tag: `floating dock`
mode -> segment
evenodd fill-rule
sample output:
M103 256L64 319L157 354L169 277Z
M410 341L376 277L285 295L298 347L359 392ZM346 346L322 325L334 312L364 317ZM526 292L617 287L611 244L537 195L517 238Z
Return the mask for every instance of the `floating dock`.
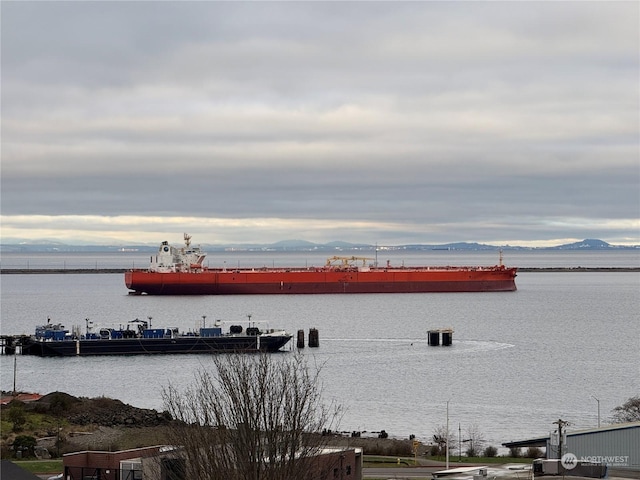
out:
M7 355L12 355L16 354L17 349L31 336L28 335L2 335L0 338L0 353Z

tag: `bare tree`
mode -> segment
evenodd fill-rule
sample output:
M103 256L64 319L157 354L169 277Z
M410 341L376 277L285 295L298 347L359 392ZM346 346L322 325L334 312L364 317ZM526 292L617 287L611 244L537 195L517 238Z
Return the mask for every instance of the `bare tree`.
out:
M340 407L333 404L325 405L321 398L320 367L310 368L303 354L272 355L264 353L253 355L230 354L213 356L215 372L199 371L194 384L182 393L172 386L165 388L163 397L167 410L176 420L176 425L171 428L171 442L182 447L185 478L244 480L284 480L321 478L314 458L329 437L322 436L323 430L335 428L339 419Z
M449 444L449 454L452 455L457 448L456 434L455 436L450 429L447 433L447 426L441 425L434 430L432 447L430 451L431 455L436 456L442 456L446 455L447 443L447 439Z
M484 436L477 424L472 424L467 427L465 434L465 438L463 442L467 443L466 453L468 457L473 457L477 456L482 452L485 441Z
M622 423L640 421L640 396L636 396L628 399L623 405L615 407L612 411L613 415L612 419L614 423Z

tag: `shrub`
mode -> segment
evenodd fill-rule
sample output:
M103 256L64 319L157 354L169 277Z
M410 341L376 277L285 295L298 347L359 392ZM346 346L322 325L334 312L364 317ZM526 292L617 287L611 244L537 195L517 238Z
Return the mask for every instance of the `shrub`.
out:
M526 450L525 456L528 458L539 458L543 456L542 451L539 447L528 447L527 452Z
M55 415L61 415L62 413L67 411L72 403L68 395L60 392L53 392L49 397L49 401L50 411Z
M431 445L429 449L429 455L432 456L440 456L441 454L441 450L439 446L440 445L435 444L433 445Z
M394 439L381 441L375 441L367 439L366 441L353 443L353 445L362 445L365 449L368 455L393 456L412 456L413 454L411 443L407 441Z
M497 448L493 446L487 446L484 451L484 456L487 457L496 457L498 452Z
M510 447L509 452L510 450L510 457L517 458L519 458L522 454L520 447Z
M20 435L15 438L13 444L13 448L14 452L21 452L22 457L30 457L34 456L34 447L36 446L37 442L35 438L31 436L24 435Z
M26 422L26 417L23 406L22 404L11 405L5 417L13 424L12 429L15 432L21 432Z

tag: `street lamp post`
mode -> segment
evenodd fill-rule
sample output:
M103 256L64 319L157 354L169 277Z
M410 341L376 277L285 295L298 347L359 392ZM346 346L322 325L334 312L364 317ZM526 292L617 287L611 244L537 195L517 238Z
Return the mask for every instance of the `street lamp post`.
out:
M597 415L598 423L598 427L599 429L601 425L600 418L600 400L593 395L590 396L597 401Z
M449 404L450 400L447 400L446 405L446 468L448 471L449 467L449 439L450 441L449 434Z

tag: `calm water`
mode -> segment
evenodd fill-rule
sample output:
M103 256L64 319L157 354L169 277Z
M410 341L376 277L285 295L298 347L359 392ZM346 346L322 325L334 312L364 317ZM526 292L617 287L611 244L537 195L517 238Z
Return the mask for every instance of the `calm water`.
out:
M401 438L413 434L427 442L437 427L446 423L446 405L449 400L449 424L454 435L474 423L493 446L511 440L546 434L558 418L570 421L575 429L597 426L597 396L603 423L610 415L612 409L640 391L640 273L519 273L517 292L491 293L280 296L129 297L121 275L95 274L73 275L2 275L1 280L1 334L31 333L36 325L45 323L48 317L67 326L83 325L86 317L99 324L116 325L132 319L152 316L154 326L178 326L185 331L216 319L242 321L248 314L294 333L299 329L319 328L320 348L303 350L321 367L326 399L335 398L347 409L341 425L342 430L384 430ZM211 367L208 356L43 359L17 356L17 389L45 393L59 389L78 396L110 396L139 407L162 409L161 390L170 382L179 386L192 383L194 370ZM638 253L516 253L508 255L504 263L520 266L638 266ZM495 264L496 254L429 252L421 255L395 255L393 262L441 264ZM304 255L243 254L239 262L264 258L263 264L322 264ZM430 347L426 341L426 330L445 326L455 328L453 347ZM0 382L3 390L13 389L13 358L2 357ZM28 259L34 269L42 262L61 261L54 254ZM101 256L98 268L122 263ZM15 257L3 255L2 268L12 268ZM73 254L62 261L77 261Z
M52 268L72 269L77 268L93 269L104 268L147 268L151 254L136 252L114 252L106 254L76 253L3 253L0 259L0 266L5 269ZM640 249L634 250L590 251L504 251L504 263L509 266L530 267L640 267ZM372 264L376 259L380 265L389 261L394 265L414 266L419 265L496 265L499 261L499 253L491 251L379 251L376 258L376 252L363 252L355 255L370 258ZM258 267L315 266L324 265L329 254L325 252L214 252L206 257L204 264L209 267ZM337 252L334 254L352 256L354 252Z

